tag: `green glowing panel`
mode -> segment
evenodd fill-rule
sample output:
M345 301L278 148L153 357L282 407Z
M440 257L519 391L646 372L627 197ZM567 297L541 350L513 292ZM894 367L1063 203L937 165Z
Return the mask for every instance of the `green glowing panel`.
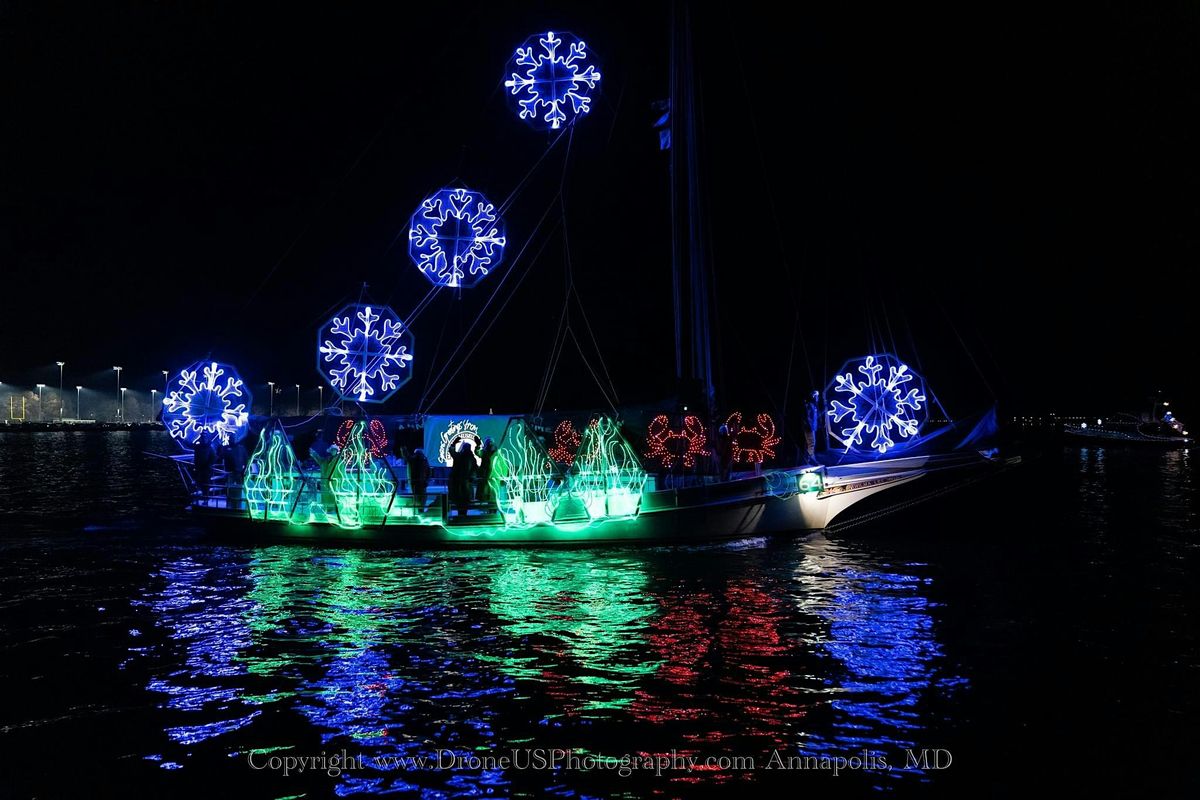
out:
M264 430L259 438L259 442L249 461L243 483L248 514L253 520L289 520L296 504L304 479L292 447L281 427L276 425Z
M493 462L491 485L500 511L508 527L550 522L553 518L562 487L555 484L552 462L541 443L530 433L524 420L516 419L509 424Z
M396 484L390 469L372 456L370 447L364 436L365 424L357 421L347 437L345 445L334 457L336 461L328 477L329 491L333 496L336 518L329 520L343 529L356 529L368 525L378 525L384 522L395 498Z
M572 490L583 502L591 519L635 516L639 510L641 496L647 477L635 453L621 435L618 422L602 417L589 424L583 433L571 480Z

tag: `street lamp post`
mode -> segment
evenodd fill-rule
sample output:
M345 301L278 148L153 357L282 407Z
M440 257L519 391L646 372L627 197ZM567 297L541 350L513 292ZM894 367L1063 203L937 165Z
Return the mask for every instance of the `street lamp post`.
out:
M320 413L324 415L323 392L323 386L318 386L319 391L320 403L319 402L320 408Z
M65 362L63 361L57 361L56 363L59 368L60 372L59 392L58 397L60 405L59 413L60 421L62 420L63 416L64 401L63 398L63 373Z
M124 367L117 366L113 366L113 370L116 372L117 378L118 398L121 405L121 409L123 409L123 394L121 391L121 385L120 374ZM122 412L118 411L118 417L122 416Z
M273 418L273 402L275 382L271 381L268 381L269 391L269 416Z
M157 405L156 404L156 398L157 390L152 388L151 393L152 397L152 401L150 409L150 418L146 421L153 421L154 415L156 412Z
M81 419L81 412L80 410L81 404L80 400L82 387L81 385L76 385L77 395L77 407L76 420Z
M300 384L295 384L296 392L296 416L300 416Z
M38 390L39 408L39 420L44 422L44 408L42 400L43 395L43 391L46 385L40 383L35 386Z
M122 424L125 420L124 408L125 404L125 395L127 387L120 387L120 417Z
M166 370L162 370L161 373L164 379L164 394L166 394L168 389L169 377L169 372Z

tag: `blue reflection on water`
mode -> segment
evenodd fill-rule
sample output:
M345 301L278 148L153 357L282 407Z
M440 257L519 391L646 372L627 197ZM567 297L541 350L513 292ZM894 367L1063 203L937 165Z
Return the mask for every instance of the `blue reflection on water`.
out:
M157 634L131 640L131 652L154 665L147 686L170 714L161 730L183 751L162 756L162 766L188 765L204 742L219 739L230 757L279 749L302 754L348 749L365 757L365 768L328 778L337 794L415 791L452 794L507 791L513 777L497 769L415 770L392 759L506 752L515 745L613 749L610 726L628 726L627 747L648 755L677 749L695 755L786 749L843 756L851 749L913 746L922 725L921 698L963 682L933 676L941 654L919 564L881 569L847 546L818 539L798 544L784 561L763 546L683 551L679 557L548 551L401 557L385 553L325 551L299 547L183 554L165 561L145 602L156 620ZM701 577L653 582L648 575L699 560L705 564ZM711 574L711 559L737 556L755 566ZM735 775L710 771L669 780L721 784ZM577 776L565 773L540 791L574 794ZM813 664L823 660L823 680L813 681Z

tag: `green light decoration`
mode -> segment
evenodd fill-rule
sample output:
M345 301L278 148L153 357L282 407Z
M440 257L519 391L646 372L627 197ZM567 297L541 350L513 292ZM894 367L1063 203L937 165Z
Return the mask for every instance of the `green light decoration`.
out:
M553 523L570 528L610 519L636 517L647 476L635 453L621 435L618 422L602 417L591 422L585 429L573 467L565 474L556 474L553 461L539 440L531 435L524 420L514 419L507 429L493 465L492 488L500 511L508 527Z
M530 434L524 419L514 419L510 423L494 458L490 483L505 525L511 527L551 522L561 494L561 486L555 484L552 462L541 443Z
M357 529L367 525L378 525L384 523L395 499L396 482L390 468L372 456L369 443L364 437L365 426L364 422L356 422L340 452L332 456L336 460L328 478L329 491L333 497L336 516L331 522L344 529Z
M576 457L571 483L572 490L583 502L589 517L594 520L610 517L631 517L638 513L641 496L647 477L635 453L620 433L619 424L606 416L592 421L584 430Z
M632 702L640 682L660 669L661 659L647 659L642 643L659 608L641 560L601 557L588 553L512 552L489 554L488 565L492 578L489 606L509 634L519 637L520 645L506 656L476 655L511 677L555 682L563 692L573 687L582 711L620 708Z
M260 434L258 445L250 458L243 484L248 514L253 520L290 520L297 503L302 485L306 482L292 447L279 423L275 422Z

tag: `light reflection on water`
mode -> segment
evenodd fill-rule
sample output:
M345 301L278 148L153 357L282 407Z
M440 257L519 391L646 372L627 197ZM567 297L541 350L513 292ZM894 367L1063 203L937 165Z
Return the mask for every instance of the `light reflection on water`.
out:
M761 785L827 788L805 775L724 769L662 775L467 769L448 771L402 769L379 758L553 747L609 755L751 755L762 765L770 753L851 756L868 748L903 764L903 748L953 746L963 774L1012 787L1022 773L989 769L986 754L1012 747L1063 747L1062 730L1095 731L1079 741L1080 757L1133 731L1168 755L1185 746L1183 728L1198 708L1186 688L1200 665L1193 583L1197 560L1194 467L1188 454L1074 450L953 517L928 516L932 529L890 529L874 534L681 548L406 553L282 546L260 548L217 546L196 535L179 512L176 479L140 452L170 445L151 436L0 436L0 505L0 684L16 687L0 711L0 784L18 795L44 793L44 781L80 776L166 795L238 785L245 794L270 797L400 791L437 796L682 796L749 778ZM343 751L366 756L367 770L287 777L248 769L246 758ZM954 777L897 770L838 777L837 788L903 790ZM65 747L86 768L49 775L5 770ZM1141 785L1140 772L1115 785Z
M933 678L942 656L918 564L877 569L852 546L819 537L778 548L695 548L677 551L504 551L410 556L286 546L189 552L167 561L148 584L144 602L163 637L133 640L130 666L152 674L145 688L159 696L170 747L151 755L165 767L186 767L201 744L238 754L294 746L294 724L305 724L324 750L350 749L381 765L387 757L499 751L520 743L611 753L766 756L771 751L833 755L913 746L922 726L915 705L924 692L953 688L962 678ZM341 790L375 790L437 784L437 774L377 769L340 776ZM502 774L483 771L453 779L493 787L507 782ZM291 720L284 735L263 722L265 716ZM702 778L717 783L739 776L715 770ZM712 574L713 559L729 562L730 570Z

